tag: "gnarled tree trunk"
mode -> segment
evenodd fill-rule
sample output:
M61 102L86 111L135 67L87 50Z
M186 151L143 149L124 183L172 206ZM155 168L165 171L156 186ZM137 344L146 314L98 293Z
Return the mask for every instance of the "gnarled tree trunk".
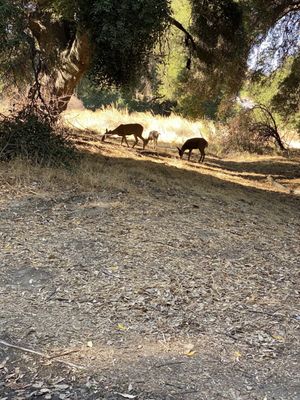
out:
M48 14L40 14L31 19L29 36L32 40L33 45L32 56L32 62L34 70L35 80L28 97L35 95L48 104L51 109L58 113L60 113L65 110L77 84L89 67L91 58L91 47L88 33L84 32L72 32L72 26L66 21L53 21Z
M60 57L60 61L54 72L54 83L51 95L58 101L58 111L61 112L65 110L77 84L89 66L90 60L90 48L88 35L86 34L81 35L77 34L70 48L62 52Z

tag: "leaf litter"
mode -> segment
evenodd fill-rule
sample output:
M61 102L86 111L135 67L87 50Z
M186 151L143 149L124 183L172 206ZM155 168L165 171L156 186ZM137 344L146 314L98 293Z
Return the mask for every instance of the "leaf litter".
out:
M116 399L120 398L155 399L212 399L217 397L248 399L266 398L295 400L299 398L299 239L299 199L289 195L233 187L216 187L213 178L201 177L196 188L181 187L169 181L167 190L145 182L141 191L137 180L136 192L109 191L82 193L64 191L43 196L37 195L1 198L1 272L0 300L5 306L0 309L0 339L17 347L0 346L0 398L28 399L32 398L59 399ZM71 365L58 364L51 355L57 355ZM35 350L38 354L26 353L16 347ZM72 364L85 366L85 371L78 371Z

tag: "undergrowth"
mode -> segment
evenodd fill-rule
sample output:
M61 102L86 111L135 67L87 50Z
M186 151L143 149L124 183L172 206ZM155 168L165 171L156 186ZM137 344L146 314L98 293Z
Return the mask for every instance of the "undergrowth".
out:
M73 144L68 138L69 130L66 128L57 127L57 125L37 112L33 109L24 109L15 113L12 113L8 116L0 115L0 161L9 161L18 158L26 159L33 163L45 166L69 166L78 158L78 154Z

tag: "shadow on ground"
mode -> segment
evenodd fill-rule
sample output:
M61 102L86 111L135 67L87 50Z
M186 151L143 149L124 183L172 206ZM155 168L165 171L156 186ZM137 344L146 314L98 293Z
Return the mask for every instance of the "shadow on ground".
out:
M273 190L261 177L275 171L278 176L291 177L284 161L240 165L208 157L206 165L162 158L152 161L130 150L103 146L103 154L86 155L88 169L81 171L83 178L91 177L90 186L86 185L73 173L69 180L61 181L58 175L55 187L45 186L41 178L42 171L28 179L28 187L15 196L1 196L0 304L0 339L23 348L18 350L0 344L0 398L15 399L104 399L173 400L256 399L299 400L299 290L299 196ZM66 365L58 360L84 366L83 370ZM44 353L39 355L30 354L24 349L31 349ZM258 183L247 178L258 173Z

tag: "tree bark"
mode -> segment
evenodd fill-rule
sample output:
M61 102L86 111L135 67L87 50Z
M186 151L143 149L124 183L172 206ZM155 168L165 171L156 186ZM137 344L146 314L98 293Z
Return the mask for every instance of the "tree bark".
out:
M52 92L52 96L58 101L58 111L61 112L65 110L77 84L80 80L88 68L90 61L91 54L90 53L90 47L88 35L86 34L81 35L77 34L70 48L62 52L60 56L60 61L54 73L54 83Z
M39 55L41 66L38 76L39 85L41 89L41 96L45 96L50 107L59 113L65 110L77 84L89 67L91 59L91 47L88 33L84 32L72 32L72 26L66 21L61 22L53 21L48 14L39 14L30 20L30 30L36 46L36 51Z

